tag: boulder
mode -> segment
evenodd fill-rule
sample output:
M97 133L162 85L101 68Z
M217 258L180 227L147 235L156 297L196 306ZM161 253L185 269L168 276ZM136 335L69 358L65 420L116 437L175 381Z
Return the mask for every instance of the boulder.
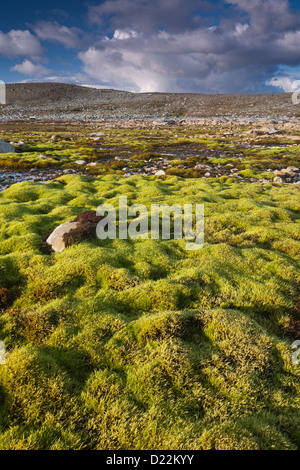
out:
M98 132L91 134L91 137L103 137L106 135L102 132Z
M46 240L46 244L55 252L59 253L63 252L66 248L71 246L84 240L96 237L96 230L97 224L104 218L97 216L96 211L85 211L77 215L75 219L64 223L57 227Z
M273 181L275 182L273 183L277 183L280 184L284 183L284 182L283 178L282 178L278 176L276 177L275 177Z
M0 153L14 153L15 151L15 150L14 146L9 143L5 142L0 140Z

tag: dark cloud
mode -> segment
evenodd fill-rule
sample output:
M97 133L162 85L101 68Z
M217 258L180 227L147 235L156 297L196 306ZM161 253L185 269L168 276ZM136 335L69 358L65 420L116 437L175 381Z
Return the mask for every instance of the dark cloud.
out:
M162 28L174 33L197 28L202 23L207 22L203 16L215 13L221 2L214 2L203 0L108 0L97 6L91 6L89 9L89 19L92 24L97 24L102 27L108 23L111 28L133 28L144 33L150 33Z
M249 15L249 19L253 30L257 34L265 36L269 36L273 33L277 34L282 32L293 31L300 28L300 12L291 11L289 1L287 0L227 0L227 3L235 6Z

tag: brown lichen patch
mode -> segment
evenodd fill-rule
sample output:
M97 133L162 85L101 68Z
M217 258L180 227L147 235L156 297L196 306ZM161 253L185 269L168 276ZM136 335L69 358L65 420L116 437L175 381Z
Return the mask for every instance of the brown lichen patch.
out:
M9 292L7 288L1 288L0 291L0 309L2 309L6 307L9 301Z
M291 318L287 318L284 323L283 326L284 333L288 336L293 339L297 339L300 338L300 320Z
M66 247L69 247L84 240L96 237L96 227L99 222L104 218L97 215L95 211L85 211L79 214L78 214L76 218L72 221L77 223L75 228L68 233L67 233L62 237Z

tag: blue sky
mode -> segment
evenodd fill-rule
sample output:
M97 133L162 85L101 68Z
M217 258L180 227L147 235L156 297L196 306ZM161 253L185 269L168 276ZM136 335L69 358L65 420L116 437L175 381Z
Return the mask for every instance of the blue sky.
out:
M105 0L101 1L53 0L10 1L2 0L0 16L0 79L8 83L38 81L61 82L141 92L155 91L221 93L251 93L293 91L293 82L300 79L300 0L217 0Z

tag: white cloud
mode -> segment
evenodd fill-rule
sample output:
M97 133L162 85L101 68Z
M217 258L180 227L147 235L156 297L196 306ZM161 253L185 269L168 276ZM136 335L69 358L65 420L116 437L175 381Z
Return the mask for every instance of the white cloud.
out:
M32 34L27 30L12 30L7 33L0 32L0 54L9 57L16 57L21 56L34 58L40 56L44 51L37 37Z
M33 28L36 34L40 40L45 41L61 44L67 48L80 48L84 43L84 39L81 38L84 34L82 30L76 27L68 27L55 22L39 21Z
M239 23L236 25L235 32L235 36L239 36L243 34L248 29L250 25L246 23L247 24L243 24Z
M90 48L85 52L80 53L79 57L82 61L84 65L83 70L88 76L110 86L125 90L139 92L162 91L166 89L170 86L170 78L165 77L158 69L157 64L151 62L149 58L145 59L144 54L138 51L134 52L124 48L112 48L103 50L94 48Z
M132 30L120 30L116 29L113 36L114 39L123 40L124 40L134 37L132 38L138 37L138 33L136 31Z
M49 70L40 64L35 64L30 61L31 60L25 59L21 64L17 64L9 70L14 71L20 73L24 75L29 76L39 77L44 76L50 73L50 70Z
M282 90L287 93L294 92L297 87L296 81L290 78L290 77L283 76L281 77L274 77L270 80L267 83L272 86L280 88Z

